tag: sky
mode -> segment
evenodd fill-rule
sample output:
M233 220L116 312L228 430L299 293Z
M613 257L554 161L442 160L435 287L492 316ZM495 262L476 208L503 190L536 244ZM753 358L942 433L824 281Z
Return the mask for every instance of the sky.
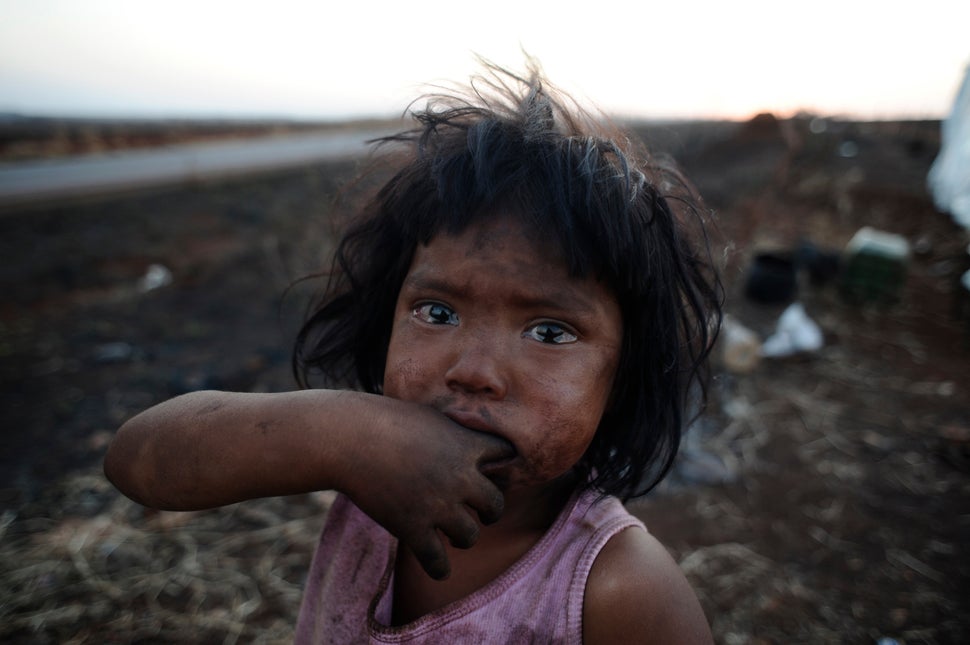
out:
M949 112L970 60L970 3L963 0L880 1L826 0L800 2L668 0L589 0L574 7L564 0L495 0L473 3L415 3L379 0L247 1L0 0L0 112L66 116L332 119L399 115L429 84L465 81L478 70L475 54L515 70L523 69L523 49L538 59L553 84L614 116L654 118L745 118L767 110L783 116L800 111L857 118L942 118Z

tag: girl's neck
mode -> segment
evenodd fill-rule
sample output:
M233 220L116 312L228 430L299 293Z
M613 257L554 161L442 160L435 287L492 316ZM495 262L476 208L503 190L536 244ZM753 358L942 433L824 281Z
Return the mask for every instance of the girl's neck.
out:
M505 508L501 519L492 526L483 527L482 535L484 539L486 532L498 535L505 533L531 532L538 531L541 535L551 526L575 490L578 482L577 478L571 472L540 487L509 491L505 494Z
M396 626L409 622L467 596L494 580L525 555L542 537L554 522L575 490L576 478L567 476L540 488L511 491L506 497L505 513L499 521L489 526L483 526L477 544L470 549L457 549L446 543L446 550L451 566L451 574L447 580L437 581L428 577L409 550L399 549L395 571L393 621Z

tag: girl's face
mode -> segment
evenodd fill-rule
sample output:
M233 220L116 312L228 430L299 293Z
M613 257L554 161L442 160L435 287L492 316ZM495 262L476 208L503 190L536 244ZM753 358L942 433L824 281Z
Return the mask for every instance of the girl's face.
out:
M542 485L569 471L582 456L594 436L607 405L619 359L623 330L619 305L609 289L595 280L570 277L563 262L536 243L533 235L511 217L471 225L458 236L439 234L426 246L419 246L398 297L387 358L383 392L389 396L430 405L464 426L503 437L513 444L518 454L499 474L509 489Z

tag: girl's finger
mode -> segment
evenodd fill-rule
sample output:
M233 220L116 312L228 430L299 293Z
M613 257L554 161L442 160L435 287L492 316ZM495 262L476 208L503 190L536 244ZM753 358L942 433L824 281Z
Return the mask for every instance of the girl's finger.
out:
M516 455L516 451L513 445L508 441L498 436L482 433L477 433L483 445L482 451L477 461L477 465L481 467L512 459Z
M465 507L461 506L446 523L439 524L439 528L447 536L453 547L465 549L472 547L478 540L480 531L478 523L473 519Z
M498 485L486 477L481 477L481 486L474 490L466 501L467 506L476 512L482 524L488 525L497 522L501 517L504 511L504 496Z
M435 532L429 539L421 543L412 543L408 545L418 562L429 576L437 580L444 580L450 576L450 564L439 535Z

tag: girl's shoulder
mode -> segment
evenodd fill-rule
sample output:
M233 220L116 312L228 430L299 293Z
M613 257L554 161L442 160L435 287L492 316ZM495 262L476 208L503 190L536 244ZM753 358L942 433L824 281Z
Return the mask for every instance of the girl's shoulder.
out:
M600 552L593 565L587 582L583 613L583 643L643 642L660 643L712 643L712 638L708 624L697 598L681 570L660 542L648 532L633 527L615 534Z

